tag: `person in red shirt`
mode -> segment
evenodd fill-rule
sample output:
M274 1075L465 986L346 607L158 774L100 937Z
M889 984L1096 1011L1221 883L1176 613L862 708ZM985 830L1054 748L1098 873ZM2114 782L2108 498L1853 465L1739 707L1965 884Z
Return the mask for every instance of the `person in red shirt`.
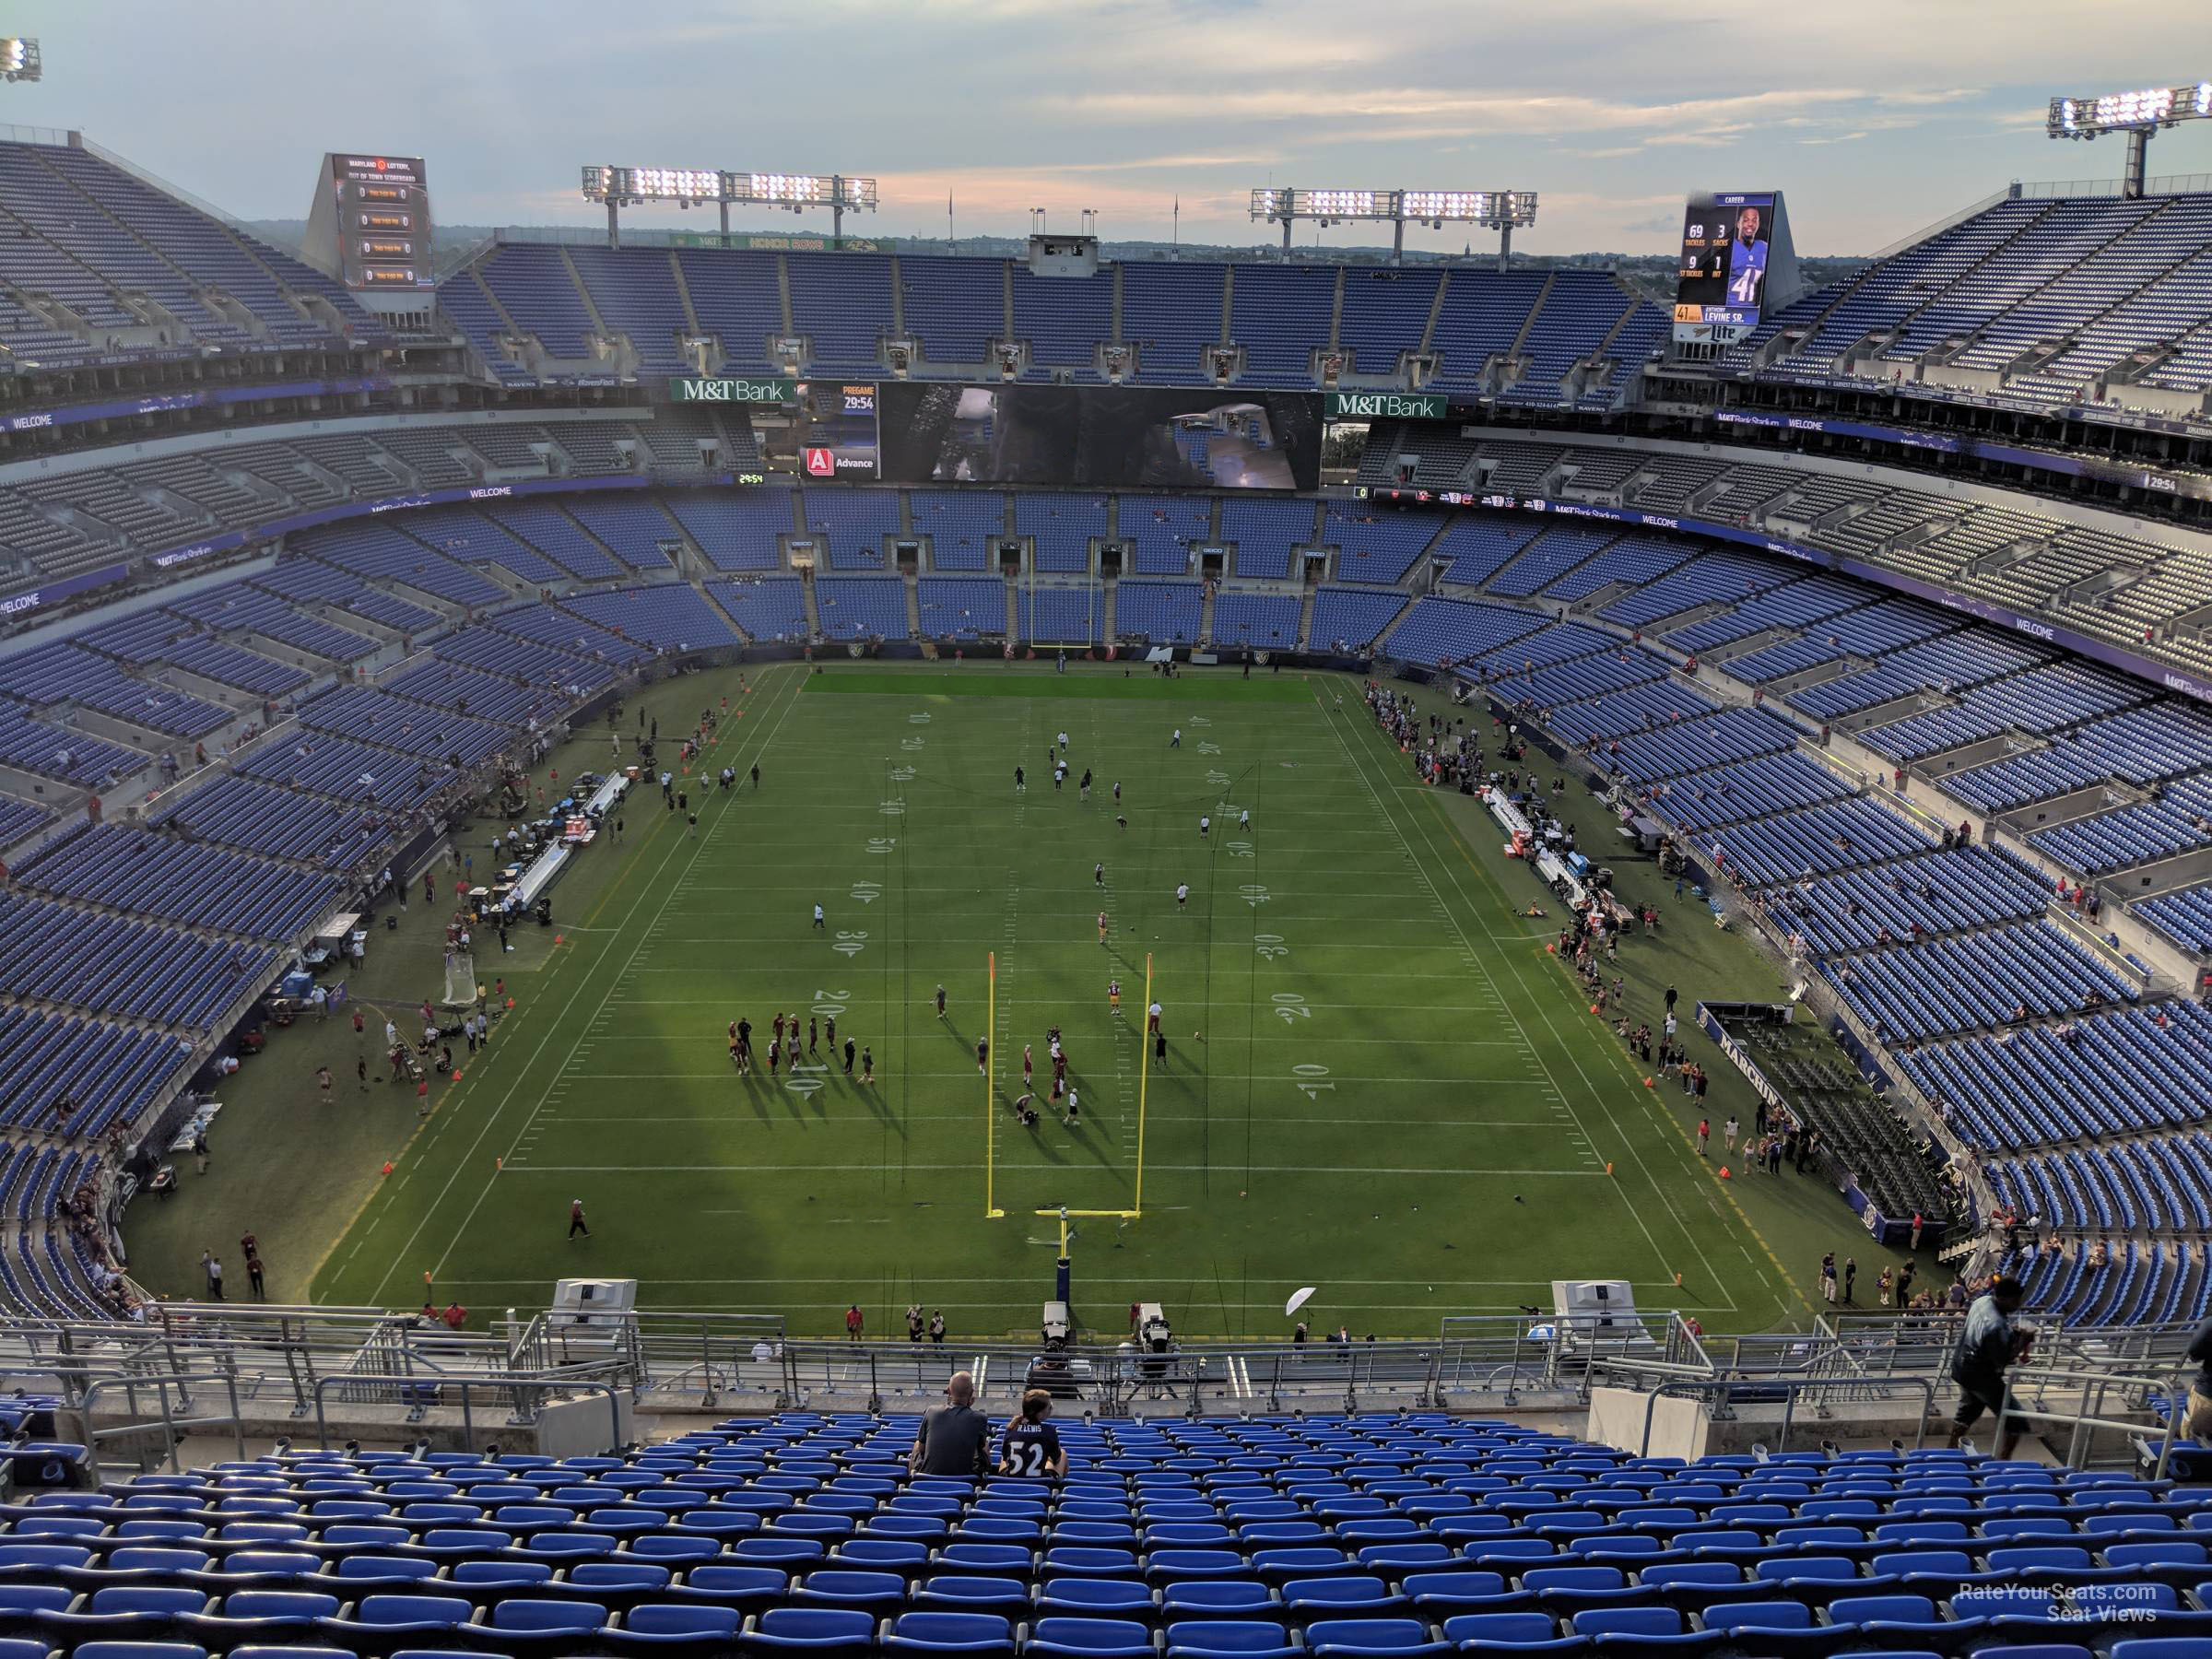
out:
M849 1306L843 1320L849 1341L855 1342L862 1340L864 1325L864 1315L856 1303Z
M1702 1157L1706 1155L1710 1133L1710 1121L1701 1118L1696 1131L1699 1156Z
M449 1328L455 1331L461 1330L467 1320L467 1310L460 1304L457 1300L449 1304L441 1317Z

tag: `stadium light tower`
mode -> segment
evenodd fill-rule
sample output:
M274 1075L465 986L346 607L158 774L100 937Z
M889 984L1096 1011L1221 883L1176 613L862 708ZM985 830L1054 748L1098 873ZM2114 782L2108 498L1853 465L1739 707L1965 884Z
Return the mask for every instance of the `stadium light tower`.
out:
M40 41L30 38L0 38L0 79L9 83L20 81L40 81L42 77L42 65Z
M2193 85L2147 88L2093 97L2053 97L2049 107L2046 135L2054 139L2090 140L2107 134L2124 135L2129 143L2122 194L2131 200L2143 196L2147 171L2147 144L2154 132L2172 127L2183 121L2212 118L2212 80Z
M1393 263L1403 263L1403 233L1408 221L1441 229L1445 223L1465 223L1500 230L1500 269L1509 259L1512 229L1535 223L1537 193L1519 191L1449 191L1387 189L1306 189L1270 186L1251 191L1251 219L1282 225L1284 258L1289 258L1293 223L1301 218L1326 226L1347 221L1387 221L1394 224Z
M828 207L833 214L833 242L841 242L844 211L876 211L879 201L876 178L688 169L584 165L581 173L584 199L604 203L607 215L609 247L619 247L618 207L653 202L674 202L682 207L712 202L719 207L722 237L728 238L730 206L761 206L797 213L810 207Z

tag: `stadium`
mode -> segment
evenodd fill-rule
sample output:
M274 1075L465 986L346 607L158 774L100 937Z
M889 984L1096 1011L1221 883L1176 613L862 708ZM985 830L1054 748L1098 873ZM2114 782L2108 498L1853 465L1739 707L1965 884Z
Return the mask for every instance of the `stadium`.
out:
M1538 192L1254 188L1252 251L1135 253L1035 223L1004 253L874 232L877 179L563 161L593 221L437 244L439 156L324 151L298 237L266 235L76 129L0 130L0 1659L891 1651L992 1655L1957 1654L2176 1659L2212 1652L2212 183L2147 165L2212 106L2201 84L2052 101L2046 133L2125 158L2116 182L2007 185L1830 276L1800 253L1784 191L1679 188L1651 243L1668 274L1529 255ZM1296 246L1305 224L1391 231L1390 250ZM672 205L719 209L719 231L637 225ZM9 82L45 73L27 39L0 42Z

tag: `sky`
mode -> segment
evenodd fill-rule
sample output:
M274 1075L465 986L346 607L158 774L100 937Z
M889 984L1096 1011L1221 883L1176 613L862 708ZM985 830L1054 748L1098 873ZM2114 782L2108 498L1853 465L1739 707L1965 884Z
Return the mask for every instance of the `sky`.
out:
M944 235L948 194L958 234L1022 235L1036 206L1062 231L1092 209L1108 239L1168 237L1201 241L1258 242L1279 234L1247 217L1255 186L1536 190L1538 222L1515 246L1543 253L1667 252L1691 190L1783 190L1801 253L1867 254L2018 181L2116 178L2123 144L2053 145L2041 131L2049 97L2191 81L2212 71L2212 5L2206 0L392 0L348 7L325 0L35 0L0 6L0 32L41 37L45 80L0 88L0 121L72 129L241 218L304 218L322 151L374 150L425 157L436 217L452 224L603 223L577 186L587 162L848 173L877 178L883 209L848 232ZM2212 172L2212 121L2154 141L2153 173ZM635 210L626 223L712 229L712 213ZM1300 228L1300 243L1387 241L1385 231ZM817 215L756 217L747 229L828 230ZM1457 249L1465 229L1407 231L1408 245Z

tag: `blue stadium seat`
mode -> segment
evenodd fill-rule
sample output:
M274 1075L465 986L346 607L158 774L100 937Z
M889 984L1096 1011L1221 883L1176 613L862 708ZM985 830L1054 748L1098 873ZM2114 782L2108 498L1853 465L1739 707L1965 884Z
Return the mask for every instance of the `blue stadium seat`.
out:
M486 1623L468 1631L470 1646L481 1643L503 1654L524 1655L530 1659L551 1659L595 1638L612 1623L612 1612L603 1602L537 1597L509 1597L491 1605Z
M1444 1640L1464 1654L1583 1653L1589 1651L1589 1640L1579 1635L1562 1634L1557 1622L1547 1614L1533 1611L1460 1615L1446 1621L1441 1630Z
M1213 1618L1264 1618L1278 1614L1283 1604L1265 1583L1256 1581L1222 1579L1171 1583L1160 1593L1159 1616L1170 1622Z
M885 1651L935 1653L1012 1656L1015 1652L1015 1633L1010 1621L994 1614L970 1612L918 1611L900 1615L880 1641Z
M631 1607L622 1614L618 1630L602 1632L600 1638L625 1651L641 1653L680 1648L696 1652L700 1645L730 1646L734 1644L744 1617L736 1608L699 1603L645 1603Z
M348 1623L396 1635L425 1631L441 1631L473 1620L477 1606L465 1598L423 1594L375 1594L363 1596L354 1606L351 1619L332 1619L323 1627L335 1636L344 1636Z
M1302 1651L1284 1626L1278 1622L1253 1620L1206 1620L1169 1624L1164 1633L1165 1659L1288 1659Z
M1072 1617L1044 1617L1032 1627L1023 1649L1024 1654L1042 1654L1051 1659L1151 1659L1156 1651L1151 1632L1142 1624L1121 1619Z
M1012 1618L1028 1606L1030 1597L1027 1583L1019 1578L966 1574L935 1574L924 1580L914 1591L912 1600L917 1608L938 1612L993 1612Z
M742 1645L749 1649L780 1650L815 1653L862 1653L873 1645L876 1622L871 1614L858 1609L818 1607L775 1607L749 1617L743 1631Z
M786 1598L790 1606L856 1608L878 1617L886 1617L907 1600L908 1582L900 1575L882 1571L821 1569L808 1573L789 1590Z
M1305 1632L1308 1652L1316 1655L1332 1655L1338 1659L1362 1659L1368 1655L1440 1655L1451 1651L1451 1644L1437 1638L1429 1625L1413 1618L1324 1619L1308 1627Z
M1392 1590L1382 1578L1371 1575L1347 1575L1334 1578L1293 1580L1281 1587L1282 1606L1294 1620L1374 1615L1394 1610L1406 1605L1404 1596Z

